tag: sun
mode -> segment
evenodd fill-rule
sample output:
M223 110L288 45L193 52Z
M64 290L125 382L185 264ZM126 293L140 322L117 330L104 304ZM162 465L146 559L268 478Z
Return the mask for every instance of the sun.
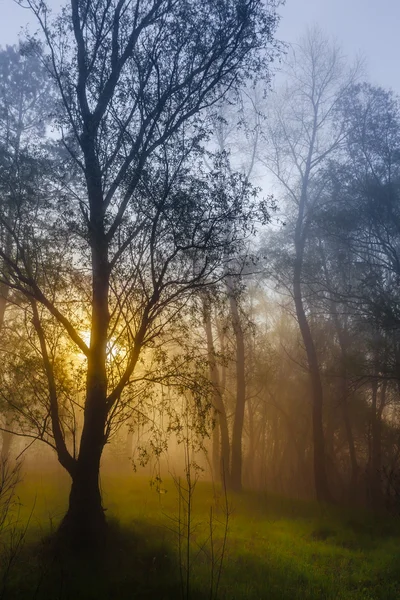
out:
M107 341L107 356L109 361L117 357L121 353L122 349L121 345L117 343L115 339L112 338ZM89 349L90 347L91 337L91 333L89 329L81 330L80 329L79 334L81 338ZM86 360L86 355L82 352L78 351L78 357L82 360Z

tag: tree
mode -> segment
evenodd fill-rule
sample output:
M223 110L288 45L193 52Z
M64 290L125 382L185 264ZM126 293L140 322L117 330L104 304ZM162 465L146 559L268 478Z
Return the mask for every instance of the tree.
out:
M363 344L366 349L358 375L364 379L369 393L371 438L368 474L373 508L382 507L382 416L391 392L390 380L396 379L396 332L399 327L397 278L399 273L398 264L399 222L398 205L399 183L399 103L394 94L365 83L351 87L340 103L339 112L347 130L346 143L340 156L330 164L325 174L330 201L323 206L317 219L324 242L319 244L323 257L323 265L326 273L324 286L332 301L332 314L335 320L342 352L342 365L346 370L348 338L345 324L340 322L338 311L351 316L351 321L364 335ZM354 455L352 459L354 471L356 466Z
M342 126L337 127L336 111L342 98L354 80L355 71L348 73L338 47L325 38L317 29L308 31L299 44L295 46L287 63L287 80L281 92L276 96L265 131L266 145L263 162L281 185L292 207L291 217L293 247L292 280L292 291L296 314L307 356L312 402L315 489L318 500L326 501L331 499L327 481L324 431L323 426L323 391L317 353L311 330L304 297L303 284L304 259L308 236L316 207L326 183L320 172L324 164L340 146L346 134Z
M27 1L41 28L43 40L31 39L26 51L39 54L57 89L58 104L55 122L71 162L66 171L58 163L58 193L44 206L36 207L40 218L23 239L13 232L17 252L10 255L4 246L0 250L15 288L30 300L33 320L48 381L51 426L58 459L73 478L68 509L61 528L92 539L105 525L98 480L101 454L108 437L109 422L123 401L125 388L130 385L144 348L149 346L188 302L192 292L221 278L218 268L242 234L230 238L227 249L226 222L239 228L248 186L237 181L235 198L223 192L215 174L206 185L200 176L190 175L188 167L207 132L206 109L210 110L227 91L238 87L259 66L263 52L271 53L276 20L273 3L266 5L258 0L206 2L163 0L99 2L72 0L54 20L45 2ZM68 450L61 421L56 379L42 315L43 310L53 318L87 360L83 426L77 458ZM119 375L111 386L110 363L116 364L109 345L123 339L125 351L118 368ZM50 255L61 239L68 242L56 259ZM90 345L81 334L83 322L90 331ZM74 299L64 295L72 284ZM19 219L32 219L32 213L25 212ZM6 214L1 222L11 230ZM66 211L66 218L60 222L61 210ZM83 283L89 281L89 298ZM58 268L59 277L49 277Z
M204 326L206 334L207 344L207 352L210 380L213 387L213 402L214 414L212 455L213 461L213 475L226 482L227 489L230 487L230 446L229 431L227 415L223 397L224 388L218 367L213 332L211 312L212 302L210 298L204 298L203 303L203 308Z
M228 274L225 279L229 311L235 342L235 362L236 378L234 416L230 443L226 412L221 393L221 387L218 383L215 360L210 353L213 346L210 310L206 311L206 328L210 360L210 375L217 385L218 398L216 398L217 423L220 427L221 439L221 472L228 487L236 491L242 491L242 476L243 454L242 443L246 401L246 380L245 339L240 310L240 288L243 284L242 272L249 257L244 255L252 251L246 247L245 254L236 257L237 266L235 278ZM255 86L251 94L243 90L238 105L230 106L228 101L222 103L214 127L215 142L222 156L226 156L228 172L232 171L237 147L240 147L240 170L246 181L250 181L256 162L260 130L260 113L258 108L260 92ZM214 431L214 449L217 448L216 431ZM237 129L242 129L242 136L238 138ZM272 202L268 208L273 209ZM244 152L244 143L247 147Z
M3 214L7 216L9 224L14 225L21 201L29 201L35 182L35 173L39 164L40 148L45 130L45 114L51 103L51 88L41 63L36 57L23 57L15 46L0 51L0 200ZM0 330L3 340L3 347L6 342L4 328L6 308L10 301L10 288L7 281L7 263L4 262L2 270L4 278L0 285ZM12 413L5 409L5 431L3 431L2 458L7 457L11 445ZM9 255L13 246L12 233L2 225L1 230L2 244ZM31 152L35 145L36 153Z

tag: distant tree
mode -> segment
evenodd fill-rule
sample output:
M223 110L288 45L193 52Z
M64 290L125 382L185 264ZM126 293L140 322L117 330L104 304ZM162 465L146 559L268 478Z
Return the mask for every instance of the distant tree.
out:
M1 214L6 216L9 226L14 227L17 221L18 212L23 204L29 203L33 195L37 193L34 185L38 183L37 174L40 163L40 149L45 131L46 112L50 112L51 98L51 85L39 60L33 56L23 56L15 46L0 50L0 194ZM0 335L5 347L7 335L4 330L4 324L7 305L15 299L10 298L10 287L8 283L8 263L3 260L2 270L3 278L0 284ZM5 408L2 453L3 459L9 454L13 414ZM0 234L3 247L8 255L14 250L13 235L9 228L0 223Z
M205 322L210 360L210 378L217 384L216 411L216 427L214 431L214 442L213 451L215 455L221 450L221 460L217 457L213 464L222 463L214 471L219 477L222 473L228 487L236 491L242 490L243 447L243 435L246 401L246 365L245 336L240 305L244 280L241 272L246 269L247 253L255 250L242 247L242 254L232 258L236 260L237 266L235 275L229 274L225 277L227 304L234 338L235 368L235 401L233 409L233 421L230 436L226 409L221 391L223 387L218 382L218 367L210 352L214 347L210 308L205 309ZM226 167L230 173L236 166L248 182L252 180L257 160L261 127L260 98L261 92L258 86L250 90L242 90L239 101L233 104L229 99L221 103L215 119L213 140L222 156L225 156ZM266 218L262 214L260 209L260 218ZM220 446L217 437L220 433ZM273 208L271 202L269 209Z
M228 489L230 486L230 445L229 426L226 407L224 401L224 393L226 384L223 380L220 366L217 361L217 354L216 345L214 340L212 311L213 303L211 298L205 297L203 300L203 312L204 326L206 334L208 363L210 380L213 387L213 399L212 401L214 414L212 446L213 474L217 479L225 480Z
M265 129L265 150L262 162L275 177L285 193L288 204L288 224L292 235L293 253L290 259L291 284L297 319L306 351L310 380L312 403L315 490L318 499L324 501L331 500L326 471L326 455L323 422L323 392L319 362L311 330L304 297L303 277L305 254L309 232L315 213L315 208L320 201L326 183L321 174L323 166L341 146L347 133L336 116L341 100L354 81L355 71L349 71L339 48L316 29L311 29L293 48L286 63L286 81L276 95L269 111Z
M332 310L342 349L342 365L348 363L346 347L349 343L344 320L339 313L347 315L347 327L358 328L358 336L366 350L357 373L368 385L371 410L370 424L371 432L369 479L372 505L376 508L382 505L382 419L391 391L390 381L398 378L397 359L398 353L396 340L399 326L398 299L400 224L398 208L400 185L400 111L398 98L391 92L366 84L351 87L341 101L339 113L347 131L346 143L339 157L330 164L325 174L328 201L320 209L317 219L325 276L324 286L332 301Z

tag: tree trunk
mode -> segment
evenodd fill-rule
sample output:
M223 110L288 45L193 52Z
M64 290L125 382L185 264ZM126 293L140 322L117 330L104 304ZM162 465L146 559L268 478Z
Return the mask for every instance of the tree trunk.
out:
M212 435L212 467L213 475L216 479L220 479L221 456L221 452L220 443L221 445L220 436L219 413L214 408L214 425Z
M227 283L230 305L230 310L236 345L236 402L232 438L231 471L230 480L231 486L234 491L241 491L242 487L242 439L244 419L246 395L245 378L245 357L244 336L241 324L237 301L233 284L229 277Z
M90 545L97 542L104 535L106 524L99 483L101 455L106 441L106 426L108 409L107 402L107 346L109 318L108 302L109 280L108 244L104 229L104 217L100 178L96 177L95 158L91 158L90 163L93 175L88 170L87 179L90 207L92 262L92 311L90 349L88 357L84 419L78 459L72 473L72 485L70 494L68 511L62 523L61 529L69 534L75 543Z
M335 458L336 458L335 445L335 435L336 425L333 413L329 406L329 410L325 410L325 419L326 423L324 431L325 445L326 463L327 473L330 481L333 482L334 480L334 475L336 471Z
M208 360L210 375L210 379L213 386L213 402L217 423L214 429L213 436L213 462L214 474L229 487L230 446L228 425L225 407L223 402L218 370L215 358L215 353L210 312L210 307L204 301L204 323L207 341ZM219 448L219 437L222 445Z
M259 477L259 486L262 490L266 488L268 483L267 472L266 440L267 434L266 428L267 422L267 405L268 404L264 403L263 410L263 416L261 425L260 440L261 440L260 447L260 457L258 479Z
M105 442L105 426L107 414L105 396L98 398L96 394L96 389L99 385L94 376L94 372L88 368L88 386L87 397L84 412L84 422L78 458L74 469L71 474L72 484L69 499L69 507L61 525L61 532L65 532L75 544L88 546L97 544L105 534L106 522L102 502L99 482L101 457Z
M12 442L13 434L11 433L12 425L12 412L8 409L6 412L5 428L7 431L2 431L2 439L1 460L4 461L8 458ZM4 282L0 282L0 333L3 329L5 316L10 289L8 285ZM10 255L12 246L12 240L11 235L8 231L6 234L6 253Z
M254 487L255 483L254 470L255 472L256 448L255 431L253 409L252 403L250 399L247 402L248 421L249 429L249 434L248 439L249 443L248 452L247 468L246 469L247 473L246 484L250 487Z
M359 469L356 452L352 428L348 410L348 376L347 372L348 366L348 330L345 322L343 326L340 321L335 301L331 298L331 309L341 352L340 381L340 397L342 412L349 452L351 472L350 483L350 498L353 499L357 486L359 473ZM326 281L329 281L328 273L326 265L325 256L322 255Z
M351 470L350 489L351 496L353 496L355 491L357 487L358 480L359 470L355 446L353 433L349 416L348 409L348 405L347 398L342 396L342 412L349 452ZM347 381L344 385L347 391Z
M347 367L348 363L348 354L347 350L348 344L348 334L346 328L341 325L335 302L331 301L331 309L333 316L341 354L340 377L340 405L345 429L350 461L350 470L351 468L349 491L350 500L353 500L357 487L359 471L353 433L348 408L348 392L349 394Z
M370 483L371 489L371 500L372 508L377 511L381 510L383 505L382 482L382 413L385 405L386 397L387 381L382 382L380 397L378 404L378 386L375 380L372 385L372 400L371 431L372 436L371 445L371 479Z
M2 437L1 460L4 462L8 458L12 442L13 434L11 433L12 425L12 415L11 411L7 410L5 417L5 428L7 431L2 431ZM6 308L8 299L9 291L9 286L3 283L0 283L0 332L3 328Z
M301 286L302 258L304 247L299 246L298 241L296 244L296 258L294 271L293 284L294 299L298 323L304 344L307 356L310 379L312 398L313 460L315 489L317 500L321 502L327 502L331 501L327 477L325 444L323 424L323 391L316 351L308 321L304 310Z
M88 547L99 544L104 537L106 526L105 514L103 509L99 481L100 457L98 452L92 452L90 456L86 456L85 459L78 460L76 471L72 478L72 482L69 499L69 505L68 510L62 522L60 529L61 534L65 534L74 544L80 547Z

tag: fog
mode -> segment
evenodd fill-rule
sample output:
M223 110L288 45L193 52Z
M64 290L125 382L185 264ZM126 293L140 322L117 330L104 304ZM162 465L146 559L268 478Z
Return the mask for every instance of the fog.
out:
M72 0L64 6L29 0L9 4L0 55L0 598L59 598L333 598L397 597L400 496L400 105L394 27L397 5L373 12L362 4L324 3L283 4L273 1ZM372 25L376 36L373 52L370 45Z

